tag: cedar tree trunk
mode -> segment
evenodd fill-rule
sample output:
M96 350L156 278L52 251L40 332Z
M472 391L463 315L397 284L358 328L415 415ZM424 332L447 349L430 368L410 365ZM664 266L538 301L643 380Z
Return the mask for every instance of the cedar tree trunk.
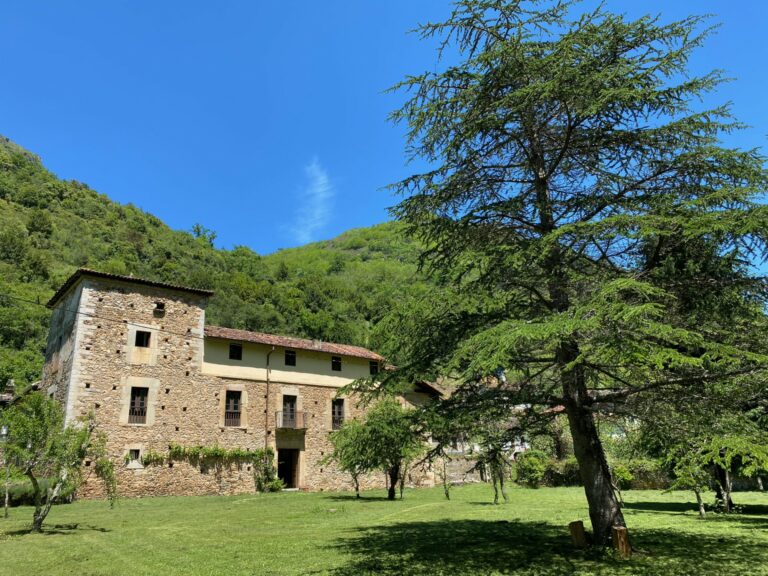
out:
M620 505L613 488L610 471L596 427L593 414L587 406L589 400L583 371L578 367L571 370L561 368L565 407L573 440L574 449L587 499L595 544L606 546L610 545L613 526L626 527ZM575 345L563 344L558 352L558 359L561 367L565 366L578 356Z

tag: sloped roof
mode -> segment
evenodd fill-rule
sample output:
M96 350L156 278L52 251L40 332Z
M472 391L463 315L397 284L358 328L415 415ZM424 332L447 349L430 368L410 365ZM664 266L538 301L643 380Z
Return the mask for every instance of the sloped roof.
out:
M295 349L312 350L337 355L361 358L378 361L384 361L383 357L376 353L364 348L356 346L262 333L215 326L205 326L205 336L208 337L257 343ZM79 268L56 292L47 304L49 308L53 307L81 277L90 277L122 281L207 296L213 296L213 291L188 287L162 282L92 270L87 268Z
M378 361L385 360L382 356L365 348L350 345L284 336L213 326L205 326L205 337L218 338L276 346L286 348L308 350L343 356L349 356Z
M417 389L419 387L429 394L434 395L440 397L446 397L448 392L444 389L435 382L419 381L416 385Z
M157 287L196 294L209 297L213 295L213 291L183 286L162 282L98 271L86 268L78 268L56 292L51 298L45 306L52 308L68 291L83 276L123 281L149 286Z

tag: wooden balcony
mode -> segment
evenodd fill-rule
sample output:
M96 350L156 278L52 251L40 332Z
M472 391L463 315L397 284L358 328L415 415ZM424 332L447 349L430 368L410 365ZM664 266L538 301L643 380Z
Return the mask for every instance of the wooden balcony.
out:
M278 429L306 429L305 416L305 412L295 411L277 411L275 415L276 427Z

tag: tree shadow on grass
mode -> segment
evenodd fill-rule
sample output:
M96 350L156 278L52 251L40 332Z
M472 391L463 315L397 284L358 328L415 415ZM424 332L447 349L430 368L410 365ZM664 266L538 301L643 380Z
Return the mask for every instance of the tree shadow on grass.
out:
M656 574L660 576L704 574L710 571L725 574L741 574L750 566L760 565L768 559L768 553L762 543L744 538L724 537L727 532L710 535L693 534L670 530L631 530L633 545L644 552L635 554L630 561L619 560L611 551L575 549L571 544L567 527L535 522L468 520L407 522L384 526L376 526L351 533L332 547L352 559L347 564L330 572L335 576L379 575L384 576L411 576L515 574L534 574L538 576L552 576L578 573L616 575Z
M326 499L330 500L352 502L352 501L359 502L372 502L385 501L389 499L385 496L363 495L358 499L354 494L334 494L326 496Z
M352 562L332 572L336 576L356 576L369 574L386 575L488 574L499 571L505 573L513 567L535 563L547 569L540 575L568 573L573 569L565 551L573 552L566 530L542 523L525 523L510 521L457 520L452 521L410 522L369 528L339 542L334 547L352 556Z
M102 527L98 527L91 525L80 525L78 522L73 524L59 524L43 525L41 535L70 535L82 531L94 531L104 533L112 532L110 530ZM31 528L27 528L17 530L4 532L5 535L10 536L17 536L29 534L32 534Z
M690 503L686 502L660 502L648 501L646 502L624 502L623 507L627 509L638 510L658 513L662 512L676 513L695 512L699 511L695 502Z
M698 512L698 505L694 502L687 503L675 502L660 502L651 501L647 502L625 502L623 507L628 509L658 513L665 513L663 512L675 513ZM739 512L727 515L719 514L717 515L726 519L738 519L739 516L768 516L768 505L758 504L740 505L736 502ZM711 510L710 503L707 503L707 511ZM755 521L760 519L753 518Z

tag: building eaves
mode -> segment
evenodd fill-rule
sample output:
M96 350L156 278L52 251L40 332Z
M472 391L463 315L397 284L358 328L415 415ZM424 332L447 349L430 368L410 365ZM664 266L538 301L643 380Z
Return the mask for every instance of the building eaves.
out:
M46 305L48 308L52 308L69 290L81 277L89 277L113 280L167 289L195 294L209 297L213 295L213 291L183 286L162 282L93 270L86 268L80 268L74 272L56 292L51 298Z
M285 348L306 350L322 352L334 355L347 356L367 359L377 361L385 360L381 355L362 347L335 343L255 332L215 326L205 326L205 336L208 337L262 344Z

